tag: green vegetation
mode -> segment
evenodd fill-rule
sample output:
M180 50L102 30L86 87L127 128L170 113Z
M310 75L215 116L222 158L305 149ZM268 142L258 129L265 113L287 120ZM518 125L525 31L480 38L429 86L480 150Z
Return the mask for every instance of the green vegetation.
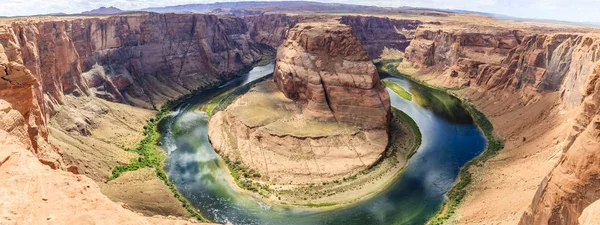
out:
M449 91L458 89L452 89L436 87L420 81L399 72L396 67L396 64L391 63L385 65L387 69L378 68L380 72L386 73L391 76L395 76L405 78L417 83L417 84L410 88L411 99L420 106L429 109L439 116L449 121L460 123L472 123L472 117L468 111L463 106L462 101L458 98L447 92ZM384 66L384 64L379 64L379 66ZM401 94L395 91L397 93L402 96Z
M294 205L310 207L325 207L334 206L338 204L336 203L319 203L317 204L309 202L310 203L304 204L294 204Z
M504 144L501 139L494 135L492 123L487 119L483 113L478 110L471 104L463 100L463 106L469 111L473 118L476 125L482 130L488 141L486 150L481 155L465 164L461 169L459 173L459 180L447 194L448 199L445 210L442 208L435 216L431 218L428 224L433 225L440 225L447 221L454 213L457 207L465 196L467 192L465 189L472 181L472 175L469 169L472 165L482 166L486 161L498 154L498 152L504 148Z
M115 179L125 172L137 170L141 168L152 167L156 168L162 165L165 158L164 154L162 151L155 149L156 141L158 140L159 134L155 128L157 123L166 115L171 111L165 106L163 106L160 111L156 113L155 117L148 120L146 125L144 125L143 130L144 138L134 147L129 149L127 148L124 150L138 153L140 157L132 159L128 165L120 165L114 168L110 177L108 177L108 181Z
M410 93L408 92L401 86L400 85L388 80L383 80L384 85L389 88L401 97L405 99L405 100L412 101L412 97Z
M392 107L391 109L392 115L392 126L395 126L398 124L408 124L411 128L415 137L415 143L414 148L411 153L407 157L408 160L416 151L421 144L422 140L422 135L416 122L409 116L400 110L396 108ZM391 128L390 131L390 140L395 140L397 137L393 136L398 129ZM398 143L394 141L390 141L390 147L388 148L394 149L398 149L393 146Z
M398 63L390 63L384 64L378 63L381 67L377 66L379 67L379 72L387 73L390 75L395 76L399 76L410 80L414 82L430 88L442 91L447 91L460 90L465 88L465 86L457 87L450 87L452 88L432 85L422 81L414 78L408 75L402 73L397 69Z
M244 165L239 161L233 161L228 158L223 156L223 159L229 170L231 175L236 183L239 187L259 194L265 197L269 197L272 191L267 184L261 184L257 182L253 182L250 178L260 178L261 174L257 172L253 169L248 169L248 167Z
M142 168L154 168L159 179L161 179L172 192L175 198L179 200L184 208L189 212L191 216L202 222L210 222L198 212L185 197L180 194L173 183L169 179L164 169L164 161L166 157L163 151L156 147L161 145L159 139L160 135L157 129L158 123L175 108L201 92L203 88L199 88L174 100L170 100L163 104L159 111L155 106L155 110L158 110L154 118L147 119L147 123L143 128L144 138L132 148L125 148L126 151L136 152L141 156L130 160L130 164L116 166L112 171L111 176L107 177L107 182L115 179L125 172L130 171L135 171ZM254 67L246 67L234 74L242 75L249 72ZM210 85L216 87L226 81L221 81ZM260 64L265 64L267 60L263 59Z
M494 134L494 129L492 124L483 113L478 110L470 103L464 100L460 100L460 106L466 110L473 121L481 130L488 141L486 149L482 154L465 164L461 169L459 173L459 177L457 182L447 194L448 200L442 208L428 222L429 225L439 225L443 224L454 214L456 209L464 197L467 193L466 187L472 182L472 174L468 169L473 165L482 166L488 160L498 154L498 152L504 148L504 144L502 140ZM460 87L450 88L435 86L429 84L402 73L397 70L398 63L392 62L379 62L377 65L379 71L394 76L400 76L422 85L438 91L444 92L454 98L458 99L451 94L450 91L459 90L465 87ZM439 95L434 92L424 94L411 89L415 102L424 101L430 102L435 98L442 102L445 107L449 107L456 108L454 103L450 104L452 102L447 97L439 98L443 95Z
M182 204L183 207L189 212L191 216L203 222L209 222L193 207L189 201L178 192L175 186L168 178L164 170L164 163L165 157L164 152L157 148L156 145L161 145L158 143L159 135L156 126L164 116L168 115L171 111L169 107L170 104L164 104L156 114L154 118L150 118L147 123L143 128L143 133L145 137L133 148L126 148L125 150L137 153L141 156L131 160L129 164L116 166L113 170L111 175L107 180L109 181L118 178L123 173L129 171L134 171L143 168L154 168L157 176L171 191L174 197L178 199ZM174 105L178 104L172 103Z

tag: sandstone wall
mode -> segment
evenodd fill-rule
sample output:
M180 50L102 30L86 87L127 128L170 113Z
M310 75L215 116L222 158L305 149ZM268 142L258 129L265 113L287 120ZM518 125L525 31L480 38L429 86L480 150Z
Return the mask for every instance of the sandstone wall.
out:
M301 18L297 16L290 16L283 14L265 14L261 15L253 16L248 16L243 19L248 25L249 32L249 36L255 41L276 48L283 43L287 36L288 30L301 20Z
M399 20L382 17L366 16L342 16L340 22L351 27L356 38L363 46L371 59L377 59L383 54L385 49L393 49L403 53L414 37L414 32L421 23L419 20Z
M548 173L535 195L518 197L531 199L532 202L521 219L521 224L576 224L584 208L600 197L595 191L600 185L600 181L596 178L600 168L597 157L600 150L599 93L598 77L600 72L600 38L592 35L580 34L566 34L542 32L533 34L518 30L482 28L476 31L465 29L443 29L432 26L418 29L415 39L406 50L405 61L401 67L417 68L416 76L439 85L468 87L458 93L468 98L472 97L482 99L479 103L487 106L489 115L498 116L525 108L531 108L554 93L558 93L557 103L559 109L542 112L546 119L549 113L565 119L554 125L552 121L539 119L528 128L524 127L512 130L525 134L546 122L546 131L536 131L550 133L564 123L572 127L565 133L557 136L554 143L548 150L556 149L556 153L545 161L554 164L555 168ZM523 143L516 144L509 142L505 151L510 152L533 140L523 138ZM503 133L504 137L519 136L519 133ZM490 106L491 102L495 102L505 108ZM538 145L539 152L547 148ZM495 121L495 125L509 121ZM506 103L496 97L506 98ZM526 118L520 114L513 116ZM521 159L509 159L516 162Z
M376 59L381 57L388 51L403 52L410 42L414 37L415 31L422 22L417 20L404 20L392 19L385 17L363 16L344 16L340 17L326 16L310 16L275 14L260 14L262 15L248 16L244 17L245 22L248 24L250 36L254 41L268 45L275 48L279 47L286 39L288 31L300 22L316 22L331 19L336 19L352 28L353 34L367 52L371 59Z
M367 54L356 39L348 26L340 24L336 21L316 23L304 23L298 24L289 31L288 38L278 49L274 75L274 79L281 91L289 98L304 104L303 113L321 119L333 119L340 122L349 123L367 129L387 129L390 105L389 96L379 79L377 71Z
M0 75L3 79L0 85L0 98L11 104L13 108L21 114L27 127L31 147L35 152L48 138L47 124L50 117L58 112L65 101L65 95L82 96L94 95L114 102L127 103L135 106L149 108L158 107L166 101L200 88L215 85L233 76L238 70L250 66L261 57L261 50L248 36L247 26L242 19L193 14L162 14L151 13L101 18L85 18L64 20L31 22L25 20L0 27ZM82 135L90 134L83 130Z

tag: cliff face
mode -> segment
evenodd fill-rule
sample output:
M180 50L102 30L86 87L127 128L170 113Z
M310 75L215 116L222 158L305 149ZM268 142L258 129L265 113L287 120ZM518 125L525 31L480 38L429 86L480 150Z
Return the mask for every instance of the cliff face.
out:
M209 122L208 131L209 137L216 151L234 162L238 162L262 174L262 179L277 184L305 185L327 182L346 177L371 167L379 161L385 152L388 140L387 134L390 112L390 102L389 95L379 79L377 71L358 41L353 36L351 28L336 21L304 22L296 24L289 32L286 40L278 49L273 81L260 83L233 103L224 111L216 113Z
M526 146L538 149L537 153L524 155L522 159L514 158L505 163L504 168L517 164L538 167L541 185L529 196L519 196L530 200L518 202L531 202L530 206L511 206L527 212L521 217L521 224L575 224L585 207L600 198L596 191L600 184L596 176L600 171L597 157L600 152L599 92L598 75L600 71L600 38L592 35L578 34L560 34L543 32L539 34L527 34L517 30L495 29L484 29L477 32L462 30L445 30L430 27L418 30L415 39L407 49L405 61L401 68L418 68L416 76L439 85L467 87L457 93L466 98L473 98L492 119L507 142L503 157L519 154L514 151L525 151ZM526 127L506 124L506 119L493 120L511 114L513 119L523 118L522 124L531 124ZM549 137L555 140L551 146L531 145ZM537 118L525 119L523 112L539 114ZM552 129L563 130L560 134L553 134ZM547 156L539 161L535 154ZM520 176L509 176L503 179L516 179ZM531 139L524 136L538 132ZM556 106L539 108L543 104ZM559 122L550 118L561 118Z
M60 21L18 22L0 27L0 65L2 81L0 85L0 98L11 104L13 108L22 115L29 138L28 144L36 152L48 138L47 124L50 116L58 112L66 100L65 95L80 96L94 96L117 102L148 108L159 106L166 101L200 88L213 85L234 75L235 72L256 62L260 57L261 51L247 35L247 27L242 19L217 17L208 15L180 14L152 14L146 14L100 18L75 19ZM89 135L89 131L83 129L79 132L83 135Z
M358 41L354 37L350 28L335 21L323 23L304 23L298 24L289 31L288 38L278 49L276 64L274 72L274 79L279 89L289 98L304 103L303 112L320 119L333 119L340 122L350 123L366 129L387 129L390 106L389 96L379 79L377 71Z
M370 167L379 161L385 151L388 140L387 129L360 130L351 125L334 121L319 121L305 115L299 105L287 98L278 90L273 81L266 81L257 85L246 94L239 98L224 111L216 113L210 120L208 127L208 134L214 148L218 153L234 162L239 162L262 175L260 179L273 184L287 185L318 184L348 177Z
M265 44L270 46L276 48L283 43L287 36L288 30L293 27L302 19L297 16L290 16L283 14L262 14L264 15L250 16L244 17L244 21L248 24L249 36L255 41L259 43Z
M82 224L99 223L122 224L192 224L192 222L163 217L145 217L127 208L123 205L112 201L102 194L97 184L88 177L50 168L42 164L36 156L31 153L18 137L4 131L0 129L0 170L2 187L0 207L0 224Z
M414 37L414 32L421 23L420 21L414 20L398 20L386 18L369 16L342 16L340 22L351 27L356 38L360 42L367 52L370 58L375 59L380 58L386 49L392 49L403 53Z
M417 20L403 20L391 19L383 17L363 16L343 16L337 18L341 23L350 26L355 37L366 51L371 59L375 59L386 56L387 54L402 53L414 37L415 31L422 22ZM304 22L317 22L329 19L334 19L334 17L328 16L319 17L317 16L301 16L297 15L293 16L282 14L261 14L263 15L247 16L243 18L248 25L250 37L255 41L276 48L280 46L286 39L289 30L294 27L297 23ZM389 57L398 57L394 55Z

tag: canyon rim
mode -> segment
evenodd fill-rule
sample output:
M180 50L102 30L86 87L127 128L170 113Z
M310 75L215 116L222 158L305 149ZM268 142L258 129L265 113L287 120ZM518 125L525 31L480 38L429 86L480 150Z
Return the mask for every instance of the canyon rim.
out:
M435 137L405 112L418 108L437 116L436 112L465 110L470 115L463 121L448 115L439 121L454 125L449 134L463 134L469 125L480 127L477 135L487 138L487 146L459 171L447 171L458 179L440 194L445 198L424 224L598 224L600 127L600 29L588 25L532 20L498 20L487 14L418 8L391 8L310 2L247 2L186 5L130 11L107 7L80 14L0 17L0 224L168 224L227 223L226 219L199 209L197 201L186 193L166 167L178 167L188 161L165 165L174 149L167 149L165 134L187 131L164 128L165 118L173 118L192 112L206 117L205 143L215 155L214 161L236 195L260 203L260 209L270 213L276 207L328 216L372 200L400 182L406 167L428 155L419 153ZM253 69L273 63L272 75L236 86ZM455 151L467 151L467 146L454 146ZM403 101L397 87L408 94ZM396 83L395 89L380 80ZM383 223L403 223L382 219Z

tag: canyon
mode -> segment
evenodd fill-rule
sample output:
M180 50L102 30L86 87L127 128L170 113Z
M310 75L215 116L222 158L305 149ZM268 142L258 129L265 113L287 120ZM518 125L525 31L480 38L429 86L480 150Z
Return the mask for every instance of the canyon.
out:
M349 26L334 20L316 22L300 22L288 30L286 39L278 48L272 79L260 82L222 111L213 114L208 125L208 136L215 151L225 158L232 167L243 168L242 174L251 173L245 176L264 185L269 185L268 190L285 189L287 194L295 189L345 180L380 163L388 150L388 130L390 118L390 97L380 80L376 69ZM328 194L329 204L333 202L346 202L356 198L349 195L342 197L343 192L338 189L337 193ZM299 200L278 193L278 199L298 204ZM304 204L320 202L314 197L303 197ZM408 132L404 132L403 141L415 139ZM404 153L412 150L411 146L397 151ZM376 188L371 188L368 192L375 192ZM380 182L389 182L384 178Z
M186 13L131 13L111 16L49 16L0 19L0 171L3 190L0 205L0 223L90 223L175 224L195 223L181 203L151 168L130 171L110 181L112 168L139 159L138 154L123 149L134 147L143 137L144 126L161 106L181 96L219 86L278 50L273 84L261 84L211 119L209 129L235 124L231 131L273 138L273 133L263 133L267 122L287 117L281 115L258 118L241 115L244 100L252 101L261 91L278 94L267 97L293 112L302 111L316 121L344 121L350 123L345 138L366 135L377 147L363 146L368 162L349 159L355 167L346 168L331 175L296 173L291 177L278 176L276 182L298 182L307 184L335 180L366 168L377 160L385 149L390 105L371 59L404 59L394 67L408 76L434 86L450 88L449 92L474 105L492 121L495 133L504 143L504 149L481 165L468 167L473 179L465 189L467 193L447 223L471 224L595 224L598 220L598 157L600 134L600 83L600 30L581 26L500 21L484 16L461 14L390 14L364 13L281 14L269 13L236 17ZM218 151L226 151L219 142L233 141L213 130L210 137ZM272 145L302 146L305 140L287 136ZM311 30L330 29L330 35L310 42ZM355 103L369 105L369 113L357 113ZM357 79L345 80L328 75L337 73L352 76ZM350 37L340 46L331 43L331 39ZM251 145L249 139L235 142L239 146ZM79 210L83 216L76 217L67 210ZM341 95L337 85L353 95ZM327 75L316 76L317 71L326 71ZM352 102L359 97L365 101Z

